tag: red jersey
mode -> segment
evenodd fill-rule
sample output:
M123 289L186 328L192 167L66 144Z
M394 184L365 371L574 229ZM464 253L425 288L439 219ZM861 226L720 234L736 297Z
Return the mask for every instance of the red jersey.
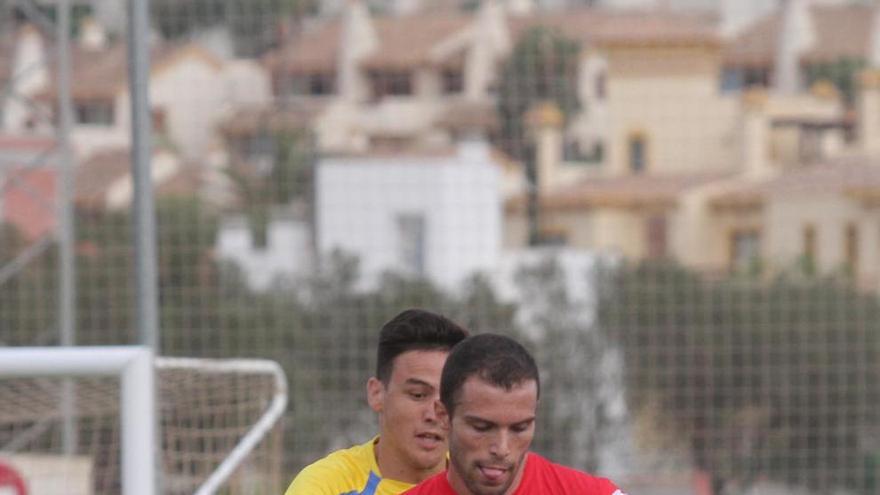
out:
M534 495L538 494L567 495L626 495L610 481L604 478L595 477L574 469L556 464L534 453L528 453L522 478L518 487L513 495ZM405 492L404 495L457 495L447 480L447 472L445 471L424 481L415 487Z

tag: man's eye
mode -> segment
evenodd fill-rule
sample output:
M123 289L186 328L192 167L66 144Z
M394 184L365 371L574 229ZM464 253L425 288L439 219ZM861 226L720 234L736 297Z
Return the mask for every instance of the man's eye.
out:
M410 392L409 394L412 398L417 399L423 399L428 396L427 395L426 393L420 392Z
M477 431L480 432L485 432L490 431L491 427L490 425L482 424L475 424L471 426Z

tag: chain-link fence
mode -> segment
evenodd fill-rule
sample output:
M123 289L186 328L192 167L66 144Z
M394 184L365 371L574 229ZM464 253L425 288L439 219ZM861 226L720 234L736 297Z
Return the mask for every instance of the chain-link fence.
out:
M871 2L789 0L785 2L515 1L152 0L149 88L157 226L160 351L166 356L271 358L284 366L291 395L280 449L270 442L257 454L281 463L282 485L304 465L332 450L367 440L376 427L363 395L380 325L399 311L416 305L442 312L476 332L495 331L519 337L537 354L544 379L536 448L559 462L611 476L631 493L758 494L877 493L880 474L877 281L880 274L880 49L880 16ZM79 345L136 344L131 161L131 122L124 2L71 0L71 130L61 139L55 1L7 0L0 7L0 339L7 346L59 345L61 341L60 167L68 156L74 167L75 342ZM0 424L1 452L11 454L27 426ZM84 428L81 443L95 440Z

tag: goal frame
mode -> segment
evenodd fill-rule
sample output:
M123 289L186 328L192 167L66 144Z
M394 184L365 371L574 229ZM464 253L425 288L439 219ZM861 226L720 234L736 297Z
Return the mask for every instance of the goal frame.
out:
M147 346L109 346L105 347L17 347L0 349L0 377L29 377L114 376L120 379L121 461L122 494L127 495L157 495L157 464L156 395L154 377L154 354Z

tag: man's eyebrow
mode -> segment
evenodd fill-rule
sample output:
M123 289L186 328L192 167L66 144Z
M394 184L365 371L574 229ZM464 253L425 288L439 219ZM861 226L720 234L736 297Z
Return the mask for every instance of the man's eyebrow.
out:
M406 385L424 386L432 388L434 388L434 386L427 382L423 380L416 378L409 378L403 383Z
M536 421L536 416L531 416L531 417L524 419L521 421L512 424L515 425L520 425L528 423L532 423Z
M478 416L470 415L465 415L464 420L468 422L477 422L484 423L492 425L496 425L496 423L484 418ZM532 423L536 421L536 417L534 415L511 424L513 426L521 425L523 424Z
M470 422L477 422L489 424L494 425L495 423L484 418L478 416L470 415L465 415L464 417L465 421Z

